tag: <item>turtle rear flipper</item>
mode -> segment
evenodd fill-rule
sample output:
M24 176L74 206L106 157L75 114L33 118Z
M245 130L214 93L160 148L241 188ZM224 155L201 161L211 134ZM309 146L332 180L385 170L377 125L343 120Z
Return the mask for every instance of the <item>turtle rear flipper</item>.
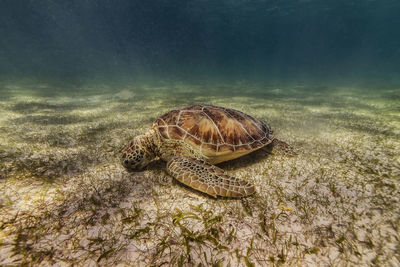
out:
M267 150L270 151L275 154L281 154L290 157L296 156L297 154L294 148L290 145L285 142L275 138L271 143L271 144L266 147Z
M244 197L252 194L255 192L255 188L250 183L228 175L221 169L204 161L192 158L184 157L173 157L167 164L167 169L168 173L182 183L194 189L202 192L214 197L220 196L227 197Z

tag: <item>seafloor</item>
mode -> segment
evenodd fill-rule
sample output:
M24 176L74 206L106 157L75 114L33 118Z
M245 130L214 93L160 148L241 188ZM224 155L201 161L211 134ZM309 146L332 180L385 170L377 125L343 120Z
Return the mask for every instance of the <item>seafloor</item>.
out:
M384 88L376 90L334 86L329 87L298 85L279 87L244 83L207 85L175 83L152 85L104 85L58 86L34 82L2 82L0 88L0 265L52 265L111 266L212 265L223 266L314 265L327 266L383 265L400 266L400 90ZM269 123L278 137L296 148L298 156L290 157L264 149L239 159L219 165L230 174L255 184L258 193L245 199L213 199L183 187L166 175L162 161L153 163L143 172L127 173L119 163L119 154L124 145L134 136L145 131L158 116L171 109L197 103L206 103L238 109Z

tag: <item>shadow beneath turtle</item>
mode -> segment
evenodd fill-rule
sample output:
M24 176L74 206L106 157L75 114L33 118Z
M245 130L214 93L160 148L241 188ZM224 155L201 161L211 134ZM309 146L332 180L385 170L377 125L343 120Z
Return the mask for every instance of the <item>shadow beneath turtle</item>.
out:
M145 170L149 170L153 171L155 170L159 171L160 170L164 170L165 172L166 168L166 163L160 159L153 161L148 164L144 169Z
M268 145L268 146L236 159L216 164L221 168L225 170L230 170L240 168L248 167L261 161L273 154L272 149L273 149L272 145ZM162 170L166 171L166 163L160 159L150 162L145 168L145 170L158 171Z
M268 145L265 147L260 149L236 159L224 162L218 164L219 167L225 170L234 170L238 168L243 168L248 167L264 160L273 155L273 147L272 145Z

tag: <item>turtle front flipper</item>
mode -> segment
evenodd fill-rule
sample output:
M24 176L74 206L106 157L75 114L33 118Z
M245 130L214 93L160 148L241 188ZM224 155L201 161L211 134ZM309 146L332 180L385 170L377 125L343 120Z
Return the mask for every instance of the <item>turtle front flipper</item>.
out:
M185 185L214 197L220 196L227 197L244 197L253 194L255 190L254 186L243 180L227 175L222 169L201 160L185 157L173 157L167 164L167 170L169 174Z

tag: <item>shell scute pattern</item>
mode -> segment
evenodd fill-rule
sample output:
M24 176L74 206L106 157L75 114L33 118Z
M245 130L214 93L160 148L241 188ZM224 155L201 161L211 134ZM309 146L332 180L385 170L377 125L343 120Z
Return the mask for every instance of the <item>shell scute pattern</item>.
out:
M200 140L205 143L214 144L216 145L224 141L223 140L218 130L215 126L214 122L207 117L201 110L182 110L180 118L178 124L179 127L186 130L188 134Z
M181 139L181 137L185 135L185 131L181 128L177 126L169 126L168 129L168 136L169 134L170 138L175 139Z
M168 129L168 127L166 126L164 127L158 127L158 130L163 138L169 138Z
M162 118L168 126L172 125L176 125L180 112L179 110L173 110L169 112L168 111L168 116L164 115Z
M240 135L241 135L250 139L246 139L246 140L253 141L261 140L266 136L266 132L267 128L265 124L258 120L254 118L239 111L235 111L226 109L226 112L233 120L237 122L236 126L240 128Z
M208 151L208 154L217 153L228 153L254 150L272 142L272 131L268 125L248 115L236 110L212 106L194 105L177 110L173 110L165 114L155 121L155 126L163 138L170 139L182 140L203 151Z

